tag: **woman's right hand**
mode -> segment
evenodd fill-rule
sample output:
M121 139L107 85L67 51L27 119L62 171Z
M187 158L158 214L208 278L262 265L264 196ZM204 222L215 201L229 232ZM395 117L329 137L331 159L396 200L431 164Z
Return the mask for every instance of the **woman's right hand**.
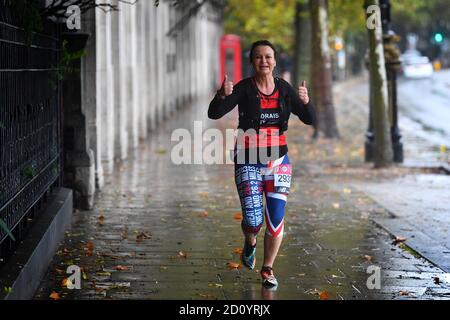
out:
M219 88L218 94L223 98L224 98L232 94L233 92L233 83L232 81L228 81L228 78L226 74L225 77L225 78L220 89Z

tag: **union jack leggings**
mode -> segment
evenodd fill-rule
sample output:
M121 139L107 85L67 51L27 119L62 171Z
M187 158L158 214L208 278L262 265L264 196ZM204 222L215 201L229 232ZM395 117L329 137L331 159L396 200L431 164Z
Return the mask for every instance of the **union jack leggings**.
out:
M235 164L235 180L241 204L243 216L242 225L244 232L257 234L262 226L265 215L266 221L266 232L274 237L278 237L283 231L284 213L291 180L292 168L287 154L282 157L274 161L270 161L265 164ZM266 200L265 211L263 205L263 194L265 194Z

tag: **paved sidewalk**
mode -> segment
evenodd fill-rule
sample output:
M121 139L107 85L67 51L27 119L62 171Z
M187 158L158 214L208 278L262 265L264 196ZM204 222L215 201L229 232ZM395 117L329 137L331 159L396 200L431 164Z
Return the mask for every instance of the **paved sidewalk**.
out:
M374 217L374 221L392 234L405 236L407 245L412 248L447 272L450 272L450 240L448 231L450 207L450 175L440 168L449 158L449 152L442 145L441 132L427 128L423 125L410 117L410 109L414 107L410 97L404 96L408 88L402 88L403 94L399 94L400 116L400 126L405 152L405 162L401 165L392 169L405 172L395 177L389 177L378 181L370 180L361 181L355 180L348 186L362 191L390 211L391 217ZM352 114L365 112L367 108L365 99L367 90L367 85L363 77L338 84L335 89L339 92L351 92L338 101L344 110L353 102ZM420 84L413 81L412 83L406 82L404 86L416 86ZM438 112L430 107L430 113ZM411 168L411 172L405 171L405 167ZM436 119L436 113L429 116ZM361 137L361 132L356 136ZM348 115L346 119L352 118Z
M193 120L203 120L204 128L212 126L222 129L235 127L236 113L217 123L206 119L207 101L203 100L192 105L152 135L150 141L143 143L133 159L119 166L102 192L98 195L95 210L75 212L75 220L36 295L35 299L48 299L52 293L58 293L61 299L411 299L449 298L450 277L399 243L393 245L391 236L370 220L374 217L389 217L389 213L361 192L346 186L348 181L361 180L399 175L405 172L381 172L374 174L368 166L363 164L360 145L345 140L328 142L320 140L314 144L309 140L311 130L292 119L288 139L291 160L294 166L293 188L287 204L285 239L274 267L280 283L277 291L268 291L261 286L259 273L241 268L230 268L230 263L239 263L239 250L243 243L238 216L240 205L234 185L232 165L191 165L175 166L170 159L171 144L170 137L173 129L192 127ZM70 290L64 287L65 269L73 263L83 269L82 290ZM380 266L381 270L381 290L368 290L366 283L369 276L366 271L370 265ZM257 269L262 261L262 232L257 251Z

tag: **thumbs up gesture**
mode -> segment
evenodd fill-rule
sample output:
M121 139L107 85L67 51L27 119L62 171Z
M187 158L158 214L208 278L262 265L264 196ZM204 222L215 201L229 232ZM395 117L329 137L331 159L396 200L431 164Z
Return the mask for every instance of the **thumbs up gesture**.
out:
M306 81L303 80L301 86L298 87L298 92L299 98L304 104L308 104L310 100L308 95L308 91L306 85Z
M219 91L219 95L222 97L226 97L232 94L233 92L233 83L232 81L228 81L228 77L229 76L225 75L225 78Z

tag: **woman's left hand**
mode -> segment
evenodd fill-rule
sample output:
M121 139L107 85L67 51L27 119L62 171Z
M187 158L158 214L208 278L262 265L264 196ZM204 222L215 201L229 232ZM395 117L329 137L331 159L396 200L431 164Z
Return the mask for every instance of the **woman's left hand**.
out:
M309 103L310 100L308 95L308 91L306 87L306 81L302 81L301 87L300 85L298 88L298 92L299 98L305 105Z

